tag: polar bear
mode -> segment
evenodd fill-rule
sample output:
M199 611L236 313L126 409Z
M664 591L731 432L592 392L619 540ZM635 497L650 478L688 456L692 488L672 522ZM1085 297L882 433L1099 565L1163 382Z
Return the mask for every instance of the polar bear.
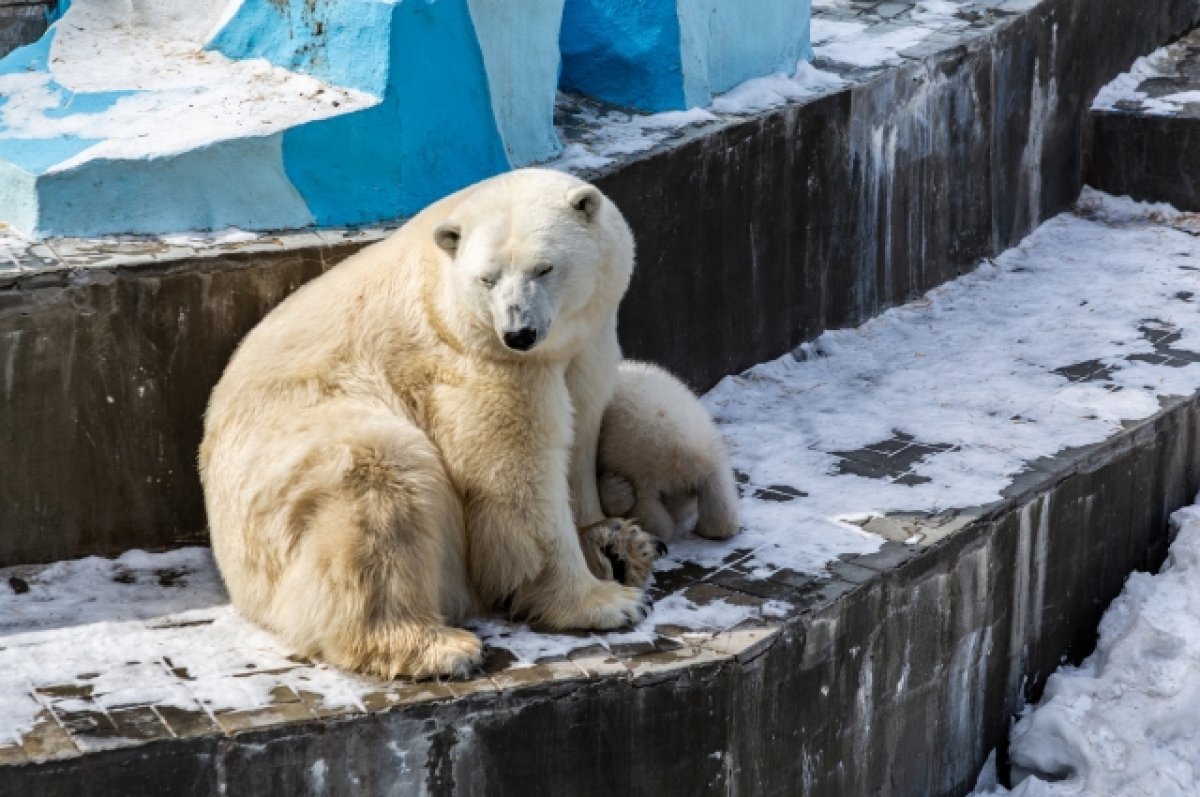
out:
M738 494L727 452L712 420L693 392L675 377L660 368L647 363L628 361L621 363L615 392L603 416L599 445L600 498L604 511L610 515L636 518L643 527L663 540L669 540L679 526L687 525L694 518L696 534L713 539L726 539L738 532Z
M597 491L596 450L601 419L612 392L620 358L615 315L633 270L633 236L617 208L592 185L549 170L520 170L484 181L430 206L387 239L364 249L294 293L247 335L215 388L207 410L199 462L215 558L235 605L249 618L283 636L297 650L341 667L384 676L463 675L480 662L481 640L452 624L477 611L502 608L551 629L612 629L641 620L647 609L642 589L594 576L584 550L621 540L624 554L655 558L654 539L633 525L605 523Z

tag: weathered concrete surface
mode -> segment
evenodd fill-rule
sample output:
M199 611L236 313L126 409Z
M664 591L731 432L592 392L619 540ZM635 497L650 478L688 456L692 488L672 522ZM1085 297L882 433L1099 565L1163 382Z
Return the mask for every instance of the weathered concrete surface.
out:
M31 43L41 36L47 27L47 16L57 4L56 0L0 0L0 58L18 47Z
M639 242L639 267L622 312L622 335L628 355L662 362L701 388L830 328L852 325L942 282L1014 243L1041 220L1065 208L1080 191L1084 109L1097 88L1142 54L1195 23L1200 7L1183 0L1155 0L1132 7L1122 0L1048 0L963 43L886 71L822 100L782 108L639 156L595 177L631 219ZM274 302L351 251L313 236L312 247L162 262L149 256L133 262L0 276L0 360L5 400L0 406L0 565L204 540L204 523L194 461L206 396L237 341Z
M0 760L0 793L52 795L203 794L239 795L472 794L642 794L962 795L968 791L988 750L1002 744L1020 700L1036 700L1046 677L1065 659L1077 661L1093 648L1096 623L1131 568L1156 568L1168 549L1167 514L1200 489L1200 397L1169 400L1161 412L1097 445L1038 462L999 504L950 516L877 519L941 540L927 547L888 545L881 552L849 561L826 580L780 578L739 587L797 603L798 610L779 625L729 644L639 651L620 664L610 659L577 659L575 674L544 666L503 673L503 663L488 665L494 677L465 683L398 686L365 713L288 721L280 716L230 726L223 732L180 730L177 738L79 754L43 735L36 760Z
M1167 50L1156 69L1163 74L1147 78L1134 88L1130 99L1118 101L1113 108L1092 109L1088 121L1086 176L1088 184L1113 195L1127 195L1142 201L1167 202L1182 210L1200 211L1200 95L1193 94L1200 89L1200 30L1186 36ZM1191 96L1190 100L1172 102L1170 97Z

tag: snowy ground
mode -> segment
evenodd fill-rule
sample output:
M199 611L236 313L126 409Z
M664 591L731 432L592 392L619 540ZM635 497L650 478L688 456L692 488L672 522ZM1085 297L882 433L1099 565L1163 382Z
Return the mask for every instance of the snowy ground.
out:
M1011 791L995 783L994 759L982 775L974 797L1058 797L1062 795L1090 795L1096 797L1194 797L1200 793L1200 508L1200 504L1178 511L1172 520L1179 532L1160 574L1136 573L1130 576L1121 595L1112 603L1101 622L1096 652L1078 667L1064 667L1049 677L1041 703L1026 710L1013 728L1010 748L1015 786Z
M728 439L743 491L743 532L724 544L689 537L674 541L657 574L668 588L642 626L619 634L554 635L493 619L476 623L487 643L519 668L594 646L614 652L624 645L653 644L666 632L690 644L749 620L772 623L792 607L719 589L722 574L764 580L792 574L820 576L838 556L875 551L883 539L863 529L866 520L891 512L942 513L993 502L1030 462L1070 447L1103 441L1128 421L1156 413L1160 397L1200 391L1200 241L1197 217L1088 192L1077 212L1051 220L1014 249L921 299L854 329L828 333L802 350L723 381L704 399ZM280 690L312 697L318 706L361 706L381 685L295 659L270 636L246 623L229 607L206 550L188 549L162 554L129 553L115 561L96 558L0 571L0 748L35 726L42 711L77 713L150 703L211 715L271 705ZM910 544L932 542L916 534Z

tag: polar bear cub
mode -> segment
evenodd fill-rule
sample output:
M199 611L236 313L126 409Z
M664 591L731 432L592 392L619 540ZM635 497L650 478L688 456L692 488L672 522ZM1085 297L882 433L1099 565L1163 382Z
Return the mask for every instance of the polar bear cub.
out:
M713 539L726 539L738 532L738 494L725 446L709 414L688 387L664 370L648 363L628 361L621 363L614 395L603 417L599 447L600 496L603 509L610 515L636 518L646 530L667 541L677 529L694 517L696 534Z
M301 653L322 658L340 667L385 676L463 675L480 661L481 641L452 624L479 610L504 608L553 629L610 629L642 619L646 611L643 591L591 574L577 528L604 520L597 490L596 448L600 423L617 375L616 312L633 268L633 238L618 209L593 186L559 172L524 169L484 181L428 207L387 239L366 248L300 289L274 309L243 341L211 396L199 459L214 554L235 606L252 620L280 634Z

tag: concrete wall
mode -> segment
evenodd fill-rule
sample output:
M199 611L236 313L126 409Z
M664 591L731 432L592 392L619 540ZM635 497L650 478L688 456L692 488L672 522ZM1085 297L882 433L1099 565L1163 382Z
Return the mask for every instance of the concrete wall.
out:
M0 0L0 58L18 47L35 41L47 29L47 17L55 5L54 0Z
M1112 111L1095 111L1090 116L1086 175L1088 184L1113 195L1127 195L1142 201L1167 202L1181 210L1200 212L1200 114L1153 115Z

